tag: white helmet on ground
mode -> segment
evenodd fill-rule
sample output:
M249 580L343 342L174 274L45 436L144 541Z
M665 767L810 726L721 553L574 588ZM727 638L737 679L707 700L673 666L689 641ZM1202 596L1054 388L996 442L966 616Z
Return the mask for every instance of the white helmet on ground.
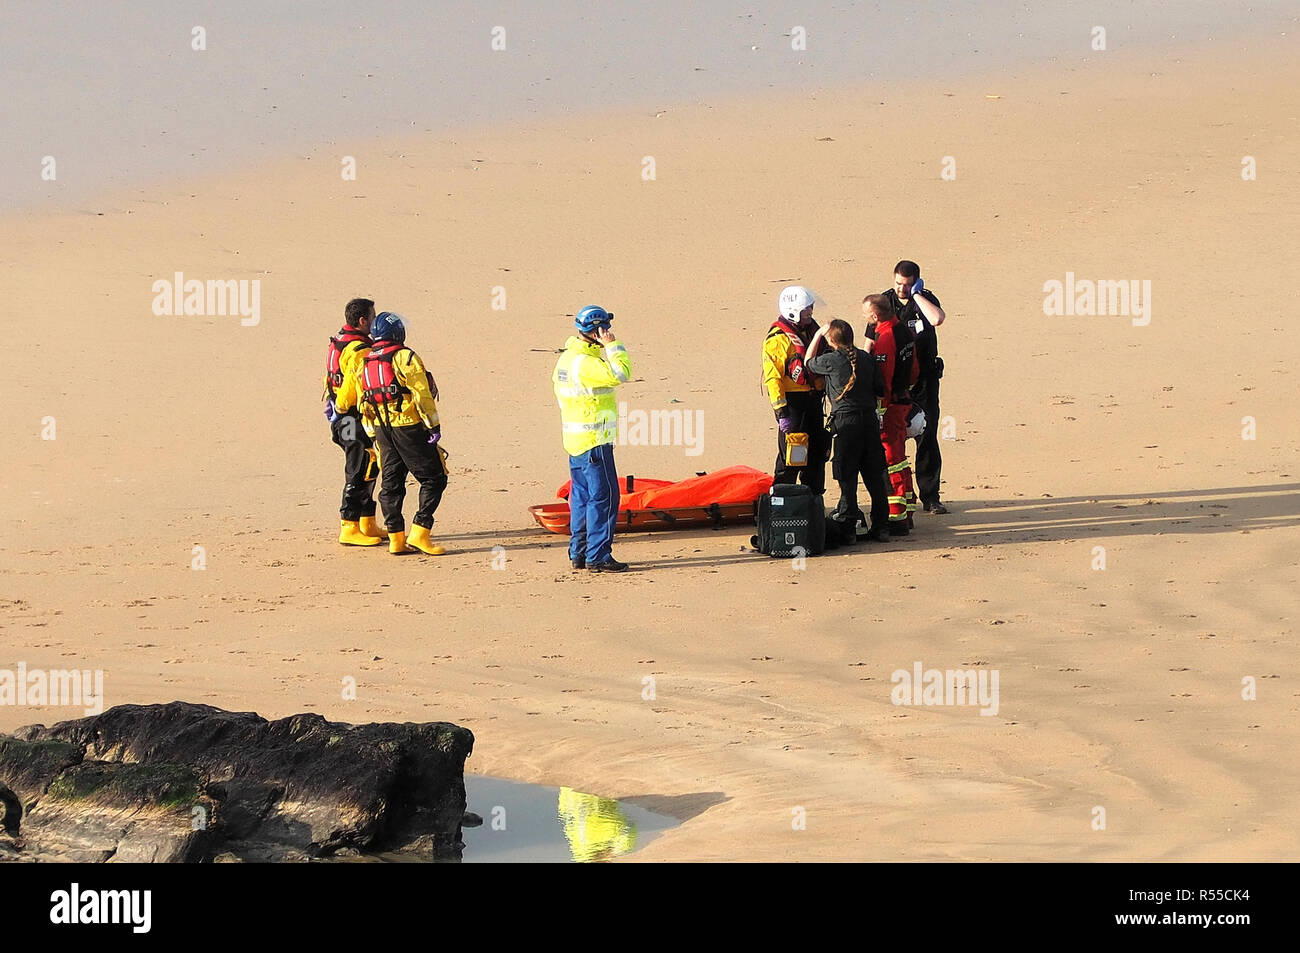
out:
M910 438L920 438L923 434L926 428L926 416L924 410L914 404L915 410L908 418L907 425L906 436Z
M788 320L794 322L799 320L801 312L815 304L814 297L806 287L800 286L788 286L781 291L779 299L779 313Z

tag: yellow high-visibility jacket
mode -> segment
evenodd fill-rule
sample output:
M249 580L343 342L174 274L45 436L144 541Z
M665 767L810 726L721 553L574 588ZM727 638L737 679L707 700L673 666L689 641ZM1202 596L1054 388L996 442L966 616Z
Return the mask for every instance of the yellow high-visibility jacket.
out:
M798 351L782 328L774 323L768 333L763 345L762 355L763 383L766 394L773 409L778 411L786 407L786 393L806 393L825 388L821 377L810 373L797 361Z
M440 421L436 403L429 386L426 370L419 356L410 348L403 348L394 355L392 364L397 382L410 391L410 395L404 395L400 410L388 405L381 410L364 398L362 379L365 353L354 359L351 370L336 396L336 407L341 413L359 406L366 431L373 437L379 420L378 414L383 413L385 422L391 427L403 427L414 426L422 422L429 428L440 427Z
M618 415L614 391L617 386L631 379L630 360L624 345L617 341L604 348L575 335L569 337L552 374L554 391L561 411L564 447L570 456L579 456L603 444L611 444L617 439Z

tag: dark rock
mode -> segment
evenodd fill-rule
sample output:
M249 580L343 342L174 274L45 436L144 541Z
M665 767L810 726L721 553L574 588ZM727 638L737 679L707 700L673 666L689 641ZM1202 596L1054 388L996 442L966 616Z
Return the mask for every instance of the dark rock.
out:
M5 766L0 780L8 786L24 805L29 805L44 792L53 779L66 769L82 760L82 749L78 745L62 741L48 741L36 742L0 735L0 764Z
M5 785L0 782L0 830L12 837L17 837L23 812L23 807L17 796Z
M0 842L0 860L25 852L27 857L92 861L305 860L340 852L431 852L435 859L459 859L465 804L463 767L474 743L469 730L447 723L345 725L308 713L270 722L253 713L239 713L175 701L166 705L119 706L96 716L50 726L30 726L0 740L0 799L10 843Z

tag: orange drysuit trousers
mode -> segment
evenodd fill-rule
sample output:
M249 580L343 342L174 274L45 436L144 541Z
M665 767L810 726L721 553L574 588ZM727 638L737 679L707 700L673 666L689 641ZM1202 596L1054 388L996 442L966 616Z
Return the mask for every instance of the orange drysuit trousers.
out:
M906 522L917 504L913 486L910 460L906 458L907 418L910 408L907 403L895 403L886 408L881 428L881 439L885 454L888 474L890 479L889 518L891 522Z

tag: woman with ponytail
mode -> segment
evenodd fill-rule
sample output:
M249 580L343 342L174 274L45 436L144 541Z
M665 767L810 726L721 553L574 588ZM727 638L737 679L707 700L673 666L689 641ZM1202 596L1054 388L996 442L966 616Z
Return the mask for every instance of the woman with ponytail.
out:
M830 518L844 526L846 538L853 539L858 522L867 523L857 501L857 483L860 475L871 497L870 529L865 536L872 541L888 541L889 490L886 475L886 464L876 416L877 398L884 395L884 382L873 355L854 346L853 329L846 321L835 319L814 339L807 352L816 355L806 362L807 370L825 377L827 395L832 399L830 431L834 434L833 478L840 484L841 498ZM819 339L823 334L832 351L819 354Z

